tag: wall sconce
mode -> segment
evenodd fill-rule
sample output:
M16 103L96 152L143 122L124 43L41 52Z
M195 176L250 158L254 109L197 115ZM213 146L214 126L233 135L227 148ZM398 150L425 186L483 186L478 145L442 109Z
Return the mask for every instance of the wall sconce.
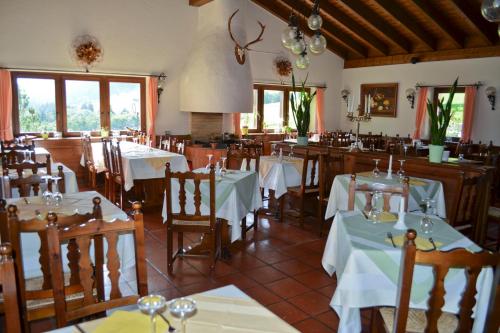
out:
M349 100L350 91L347 89L343 89L341 92L341 96L342 98L345 102L348 108Z
M489 101L491 106L491 110L495 110L496 94L496 88L491 86L489 87L487 87L485 91L487 97Z
M164 86L166 79L166 74L163 72L158 75L158 85L157 89L158 101L158 105L160 102L160 97L162 93L164 90L163 86Z
M410 104L412 110L414 108L415 98L415 93L416 95L415 89L411 88L407 88L409 89L406 89L405 94L407 99Z

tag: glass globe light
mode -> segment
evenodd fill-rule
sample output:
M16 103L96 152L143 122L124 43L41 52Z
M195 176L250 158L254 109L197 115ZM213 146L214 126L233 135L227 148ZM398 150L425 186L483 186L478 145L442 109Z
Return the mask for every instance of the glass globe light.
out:
M316 31L314 30L319 30L322 26L323 21L321 16L317 14L312 14L308 19L308 25L311 30Z
M281 37L282 45L287 48L290 48L292 44L295 39L297 32L297 28L293 26L288 26L282 33Z
M302 69L306 69L308 68L310 64L310 60L308 55L306 54L308 53L303 53L297 58L295 63L297 68Z
M306 50L306 45L304 39L300 37L301 38L295 38L291 45L291 52L294 54L299 55L304 52L305 48Z
M312 37L312 38L309 44L309 49L312 53L316 54L320 54L324 52L326 48L327 42L324 36L318 32Z
M500 0L483 0L481 7L481 11L484 18L489 21L492 22L500 22Z

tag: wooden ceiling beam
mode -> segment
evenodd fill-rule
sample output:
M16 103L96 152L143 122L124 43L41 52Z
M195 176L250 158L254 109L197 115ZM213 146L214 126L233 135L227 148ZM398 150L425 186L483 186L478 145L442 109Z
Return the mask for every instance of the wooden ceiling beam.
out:
M282 20L288 23L290 12L289 8L288 8L280 2L276 1L262 0L251 0L256 4L261 7L273 14ZM347 59L348 51L344 47L340 45L327 35L325 37L327 41L327 48L331 51L336 54L343 59ZM307 24L306 20L301 17L298 17L300 26L308 25ZM313 32L307 31L306 32L307 35L311 36ZM276 43L279 44L282 42L277 38Z
M453 27L449 24L449 19L444 16L441 12L431 5L430 1L424 0L412 0L413 4L440 28L440 30L444 33L454 42L455 46L459 48L463 48L465 44L465 35L457 29Z
M361 39L367 44L386 56L389 52L388 46L377 37L368 30L366 29L355 20L350 17L344 13L340 11L329 2L320 2L320 12L323 17L328 16L332 17L336 21L347 30L353 32L357 37ZM310 0L308 1L312 2L315 0Z
M364 4L364 1L360 0L342 0L343 4L359 15L369 24L405 51L410 53L412 50L412 46L410 42L404 37L397 33L395 29L389 25L377 14Z
M489 45L493 45L497 43L498 37L497 26L494 24L492 24L482 17L481 12L477 5L475 7L473 2L469 0L451 0L455 6L475 28L483 38Z
M360 43L350 36L345 34L341 34L327 17L323 17L323 25L321 30L325 36L325 32L332 37L336 39L346 47L355 53L363 57L368 57L368 52L367 48L360 44ZM304 28L301 30L307 30L307 33L311 31L308 27L307 22L307 18L310 14L312 10L312 3L305 3L301 1L293 0L278 0L298 13L297 17L298 16L306 16Z
M189 5L192 6L196 7L200 7L212 1L213 0L189 0Z
M436 40L417 23L411 15L400 6L393 0L372 0L376 3L388 13L423 43L432 50L436 50Z

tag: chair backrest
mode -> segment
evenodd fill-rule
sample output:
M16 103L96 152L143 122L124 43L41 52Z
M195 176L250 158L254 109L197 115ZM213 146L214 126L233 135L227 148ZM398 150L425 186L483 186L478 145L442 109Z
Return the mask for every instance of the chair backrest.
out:
M260 154L258 149L250 148L238 148L234 145L232 145L228 148L226 156L227 156L226 167L229 169L237 170L241 170L242 165L245 165L245 171L252 171L251 165L251 161L255 159L255 167L253 171L259 172Z
M315 181L319 176L319 158L320 154L314 153L311 154L308 148L303 155L299 153L295 155L299 156L303 158L303 163L301 179L301 190L304 191L310 189L319 189L319 185Z
M111 174L113 173L111 157L110 153L110 149L111 141L108 139L103 138L101 139L102 143L103 159L104 160L105 172Z
M10 198L12 195L12 188L18 188L20 197L30 196L31 190L33 190L34 195L37 196L40 190L40 184L43 181L41 177L38 173L39 169L45 168L47 175L51 175L52 173L50 154L46 154L46 163L32 162L34 161L9 164L4 160L3 167L2 165L4 181L8 180L8 184L4 184L5 196ZM16 177L10 174L10 170L16 171ZM48 183L49 188L52 188L50 180ZM32 173L24 173L27 169Z
M319 155L318 166L318 175L319 197L320 203L321 205L323 200L327 197L331 184L328 184L326 172L327 163L327 159L328 159L327 155L321 154Z
M25 158L24 153L28 151L32 153L31 156L31 160L35 161L35 147L34 143L30 144L10 143L10 144L0 141L1 149L0 156L7 161L8 164L21 163Z
M361 192L365 194L366 202L364 209L364 211L370 211L372 207L371 205L373 193L376 191L382 192L384 204L383 207L383 211L390 211L390 200L393 195L397 195L403 197L405 200L405 208L404 206L405 213L408 209L409 185L409 177L405 177L401 185L390 185L379 183L375 183L367 184L369 183L359 184L356 180L356 174L352 174L349 185L348 202L348 210L354 210L355 202L356 192Z
M8 243L2 243L0 246L0 284L3 296L3 305L5 316L4 320L5 322L5 328L7 332L21 332L21 328L20 311L18 299L16 278L15 273L15 266L12 257L12 246Z
M473 253L466 249L460 248L445 252L437 250L431 251L425 251L417 250L415 243L417 235L415 230L410 229L407 233L402 255L396 307L393 332L399 333L406 332L406 324L408 316L410 297L415 265L433 266L435 282L429 296L428 308L426 312L427 322L426 332L438 332L437 323L442 313L441 307L444 303L445 290L444 285L444 280L449 270L453 268L464 268L467 283L460 304L459 320L457 332L472 332L472 310L476 302L475 297L477 292L476 287L477 278L484 267L493 267L495 273L492 295L496 300L490 301L490 318L486 320L491 326L483 332L498 332L498 313L494 314L491 307L498 303L498 278L500 271L500 253L494 254L486 251Z
M171 172L170 163L166 163L166 170L167 220L167 226L172 225L176 221L182 221L189 225L195 224L198 222L209 222L210 229L215 228L216 216L216 209L215 174L214 165L211 166L209 174L196 173L192 172ZM201 215L202 196L201 187L202 183L208 181L209 190L209 215ZM178 182L179 190L178 201L179 199L179 213L173 213L172 183L174 180ZM189 191L192 195L193 199L194 209L194 213L188 213L187 204L187 197L188 191L187 187L192 187Z
M136 202L133 206L133 218L128 220L115 220L111 222L107 222L101 219L92 219L79 224L73 223L69 226L61 225L55 213L49 213L48 217L47 236L48 251L49 255L53 289L57 327L66 327L67 322L91 315L103 312L109 309L130 305L135 305L139 297L147 295L148 291L147 284L147 269L145 259L143 218L140 203ZM120 259L117 247L119 236L125 233L132 233L134 237L137 287L139 295L123 296L119 285L120 271ZM63 264L61 254L61 246L67 243L76 245L79 251L79 255L77 259L79 284L82 288L83 296L82 304L76 310L70 307L66 295L64 280ZM105 299L104 286L104 255L107 259L106 266L111 285L109 299ZM92 264L92 255L89 250L92 240L94 244L95 268ZM104 254L103 240L107 241L107 250ZM97 295L94 295L94 288L97 289Z
M120 176L120 177L123 183L124 182L123 171L122 157L121 153L120 142L118 141L116 142L112 142L111 141L110 146L111 168L113 177Z
M93 155L91 138L89 136L85 136L87 137L82 138L82 146L84 158L85 166L88 167L92 167L94 166L94 162Z

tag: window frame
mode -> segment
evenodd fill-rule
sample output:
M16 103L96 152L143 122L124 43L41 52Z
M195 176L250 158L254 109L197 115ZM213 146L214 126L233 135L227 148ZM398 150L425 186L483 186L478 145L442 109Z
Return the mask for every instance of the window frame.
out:
M290 118L289 110L290 98L290 91L300 92L302 87L297 87L294 90L292 86L287 86L267 84L254 84L253 89L257 90L257 128L251 129L249 127L249 133L262 133L264 129L263 127L264 119L264 90L282 91L284 95L283 108L282 112L283 114L283 122L282 127L286 126L289 122ZM304 90L310 93L311 88L307 87Z
M66 88L65 81L95 81L99 82L100 101L100 128L105 127L110 128L110 82L140 83L140 90L141 104L140 108L141 122L140 126L142 131L146 130L146 77L137 77L83 74L63 73L37 72L11 72L13 102L12 100L12 112L13 130L15 135L22 134L40 136L39 132L20 132L18 91L17 78L40 79L54 79L55 86L56 130L62 133L63 137L75 137L80 136L81 131L77 132L69 132L67 129ZM100 131L92 131L91 136L100 136Z
M438 101L438 98L439 94L444 93L449 93L451 86L446 86L448 87L435 87L433 93L433 105L437 105ZM464 93L465 95L465 87L457 87L455 91L455 93ZM456 140L456 139L460 139L460 137L450 137L446 136L447 139ZM430 127L430 119L429 121L429 129Z

